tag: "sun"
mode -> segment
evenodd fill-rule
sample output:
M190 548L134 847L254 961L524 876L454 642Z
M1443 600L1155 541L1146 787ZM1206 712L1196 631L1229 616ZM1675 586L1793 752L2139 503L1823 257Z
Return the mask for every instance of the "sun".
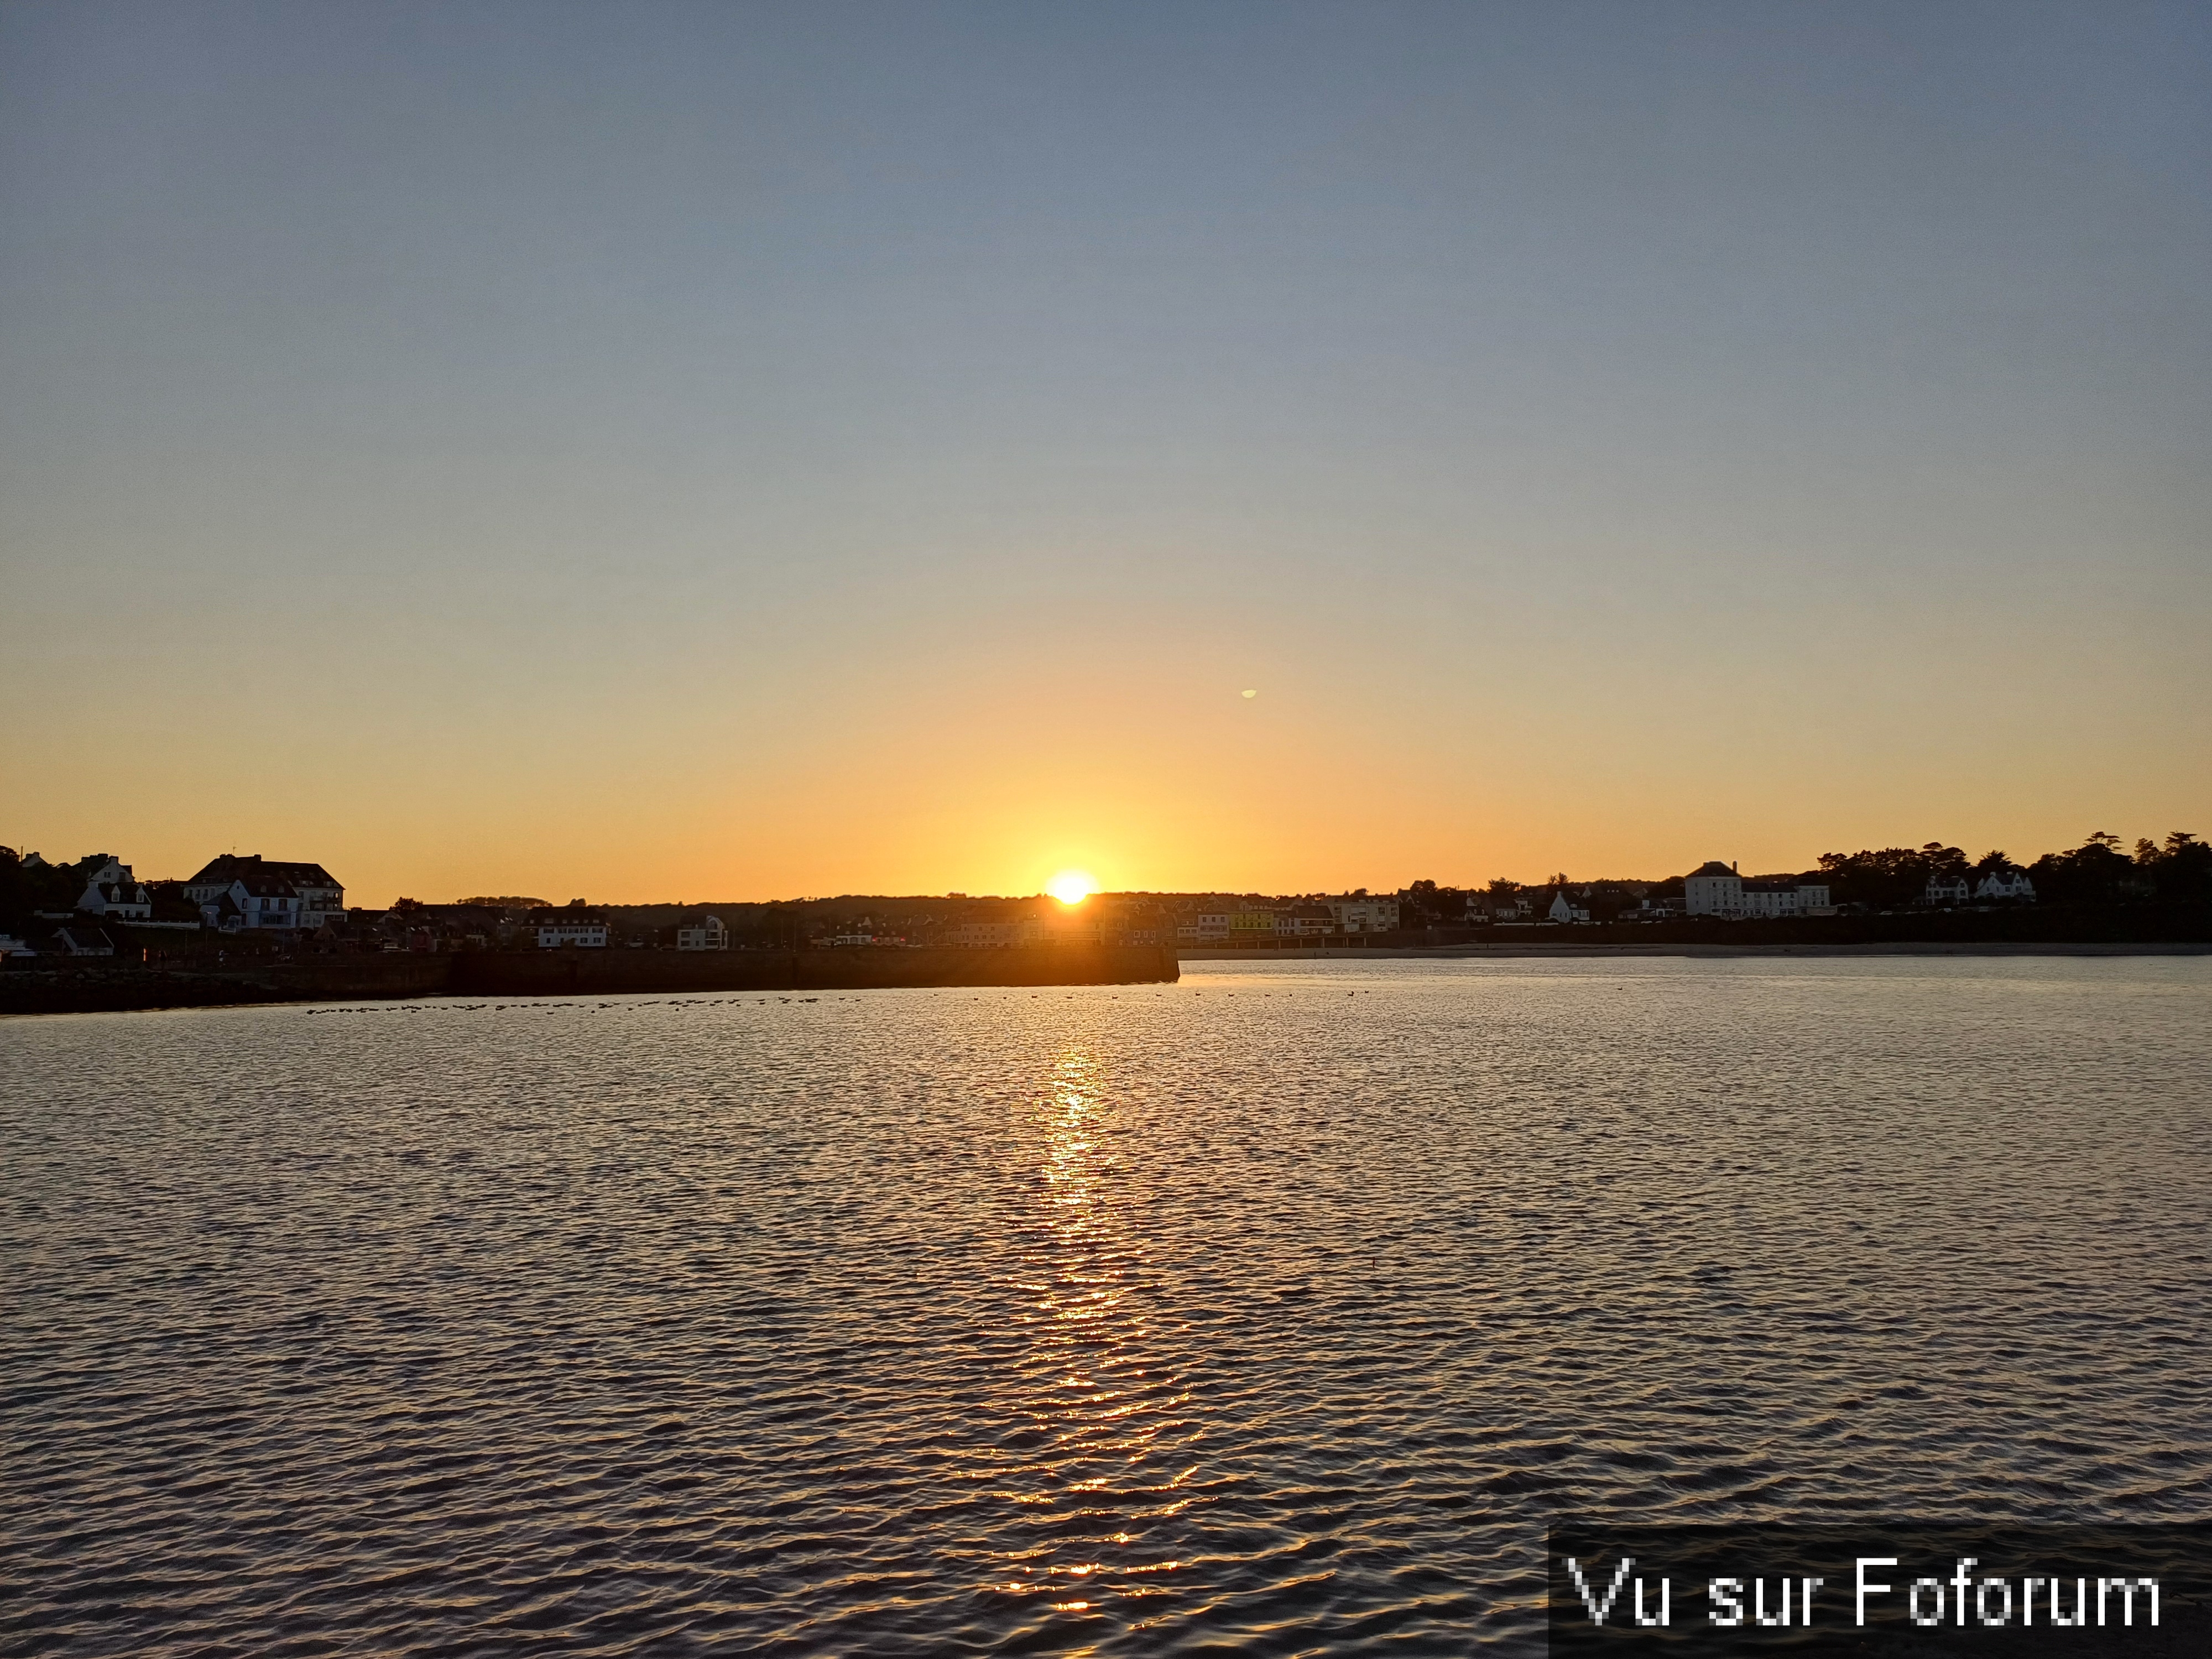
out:
M1074 870L1060 872L1044 884L1044 890L1064 905L1075 906L1099 890L1097 882L1087 872Z

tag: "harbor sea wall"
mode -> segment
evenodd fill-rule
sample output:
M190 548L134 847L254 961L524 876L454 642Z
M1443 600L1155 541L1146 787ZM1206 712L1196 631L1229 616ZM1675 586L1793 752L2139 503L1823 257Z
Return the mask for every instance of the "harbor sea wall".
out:
M348 998L399 998L443 994L450 982L453 957L395 955L327 957L226 968L148 966L134 963L41 958L9 960L0 975L0 1015L112 1012Z
M1173 949L1102 945L1039 945L995 949L864 947L813 950L686 952L613 950L465 953L453 956L451 989L455 994L549 995L657 992L1111 984L1172 981L1180 975Z
M1150 946L1042 945L992 949L868 947L814 950L691 952L612 949L308 957L222 969L193 970L105 963L13 964L0 977L0 1014L114 1011L283 1001L455 995L521 997L669 993L1123 984L1172 981L1180 975L1174 950Z

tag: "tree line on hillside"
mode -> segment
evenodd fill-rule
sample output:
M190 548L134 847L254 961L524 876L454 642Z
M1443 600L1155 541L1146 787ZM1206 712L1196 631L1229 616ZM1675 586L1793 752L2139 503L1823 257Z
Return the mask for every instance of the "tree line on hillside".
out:
M1960 848L1931 842L1917 849L1895 848L1821 854L1818 866L1835 902L1881 909L1899 908L1918 901L1932 882L1966 882L1970 890L1989 875L2026 872L2041 903L2203 902L2212 899L2212 847L2187 831L2171 832L2162 844L2139 838L2130 856L2118 836L2098 830L2073 850L2044 854L2025 866L1994 849L1971 861Z
M0 933L20 936L43 914L70 914L84 894L92 875L106 856L96 854L64 865L41 861L27 865L15 849L0 846ZM199 909L185 897L182 881L146 883L156 920L198 921Z
M1997 850L1972 860L1960 848L1933 841L1918 848L1892 848L1821 854L1814 871L1746 876L1747 880L1818 882L1827 885L1833 905L1879 911L1906 908L1923 902L1932 880L1949 886L1963 881L1970 894L1990 874L2026 873L2039 904L2212 903L2212 846L2188 831L2173 831L2161 843L2139 838L2131 855L2117 836L2098 830L2073 849L2042 854L2024 866ZM1614 879L1575 879L1562 872L1532 884L1499 877L1479 889L1459 889L1425 879L1413 882L1399 892L1410 926L1450 926L1484 909L1564 890L1597 921L1609 921L1645 904L1680 901L1685 890L1681 876L1655 882Z

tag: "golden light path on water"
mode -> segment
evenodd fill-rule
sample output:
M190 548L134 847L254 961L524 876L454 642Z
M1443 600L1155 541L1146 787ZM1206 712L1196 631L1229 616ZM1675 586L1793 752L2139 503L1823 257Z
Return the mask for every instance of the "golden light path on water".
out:
M1128 1216L1115 1201L1119 1148L1102 1063L1079 1048L1061 1054L1020 1127L1039 1152L1035 1211L1013 1241L1011 1285L1026 1304L1015 1318L1030 1341L1023 1406L1035 1424L1042 1454L1014 1471L995 1495L1082 1529L1098 1549L1091 1559L1066 1559L1064 1547L1045 1542L1004 1553L1006 1594L1042 1596L1055 1613L1085 1613L1109 1589L1125 1605L1169 1593L1153 1580L1178 1571L1180 1560L1136 1560L1127 1553L1140 1539L1131 1525L1174 1516L1187 1501L1178 1491L1197 1472L1195 1463L1158 1479L1154 1455L1191 1424L1181 1413L1188 1394L1146 1389L1144 1304L1131 1295L1131 1280L1143 1255Z

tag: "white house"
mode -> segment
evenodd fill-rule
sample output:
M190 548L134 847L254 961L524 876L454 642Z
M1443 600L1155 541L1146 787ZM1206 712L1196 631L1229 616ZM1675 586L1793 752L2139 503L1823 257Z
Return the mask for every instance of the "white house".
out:
M1390 932L1397 929L1400 919L1400 906L1395 899L1368 899L1348 897L1326 901L1326 906L1339 930L1347 934Z
M1685 915L1735 916L1742 915L1742 883L1735 867L1712 860L1685 878Z
M1548 921L1556 923L1568 923L1589 921L1589 915L1587 909L1573 906L1569 901L1565 888L1555 890L1551 902L1545 913Z
M1788 880L1745 883L1734 866L1710 860L1685 878L1684 915L1741 919L1827 913L1831 905L1829 887L1824 883Z
M702 917L690 918L679 924L677 932L677 950L684 951L721 951L729 949L729 932L718 916L708 915Z
M1806 883L1786 879L1770 882L1748 881L1742 884L1742 915L1748 917L1767 917L1827 913L1830 908L1829 889L1825 884Z
M608 944L608 926L605 919L586 909L583 900L574 900L567 908L548 908L528 912L525 922L535 931L539 949L572 948L605 949Z
M262 870L250 868L236 875L211 898L201 900L199 908L205 925L212 930L233 933L251 930L296 930L303 927L301 896L289 881Z
M96 854L98 861L88 873L86 888L75 907L81 912L124 921L150 920L152 914L152 896L147 888L135 880L131 867L110 854Z
M1986 874L1974 890L1977 901L1991 901L2034 902L2037 898L2032 881L2024 871L1999 871Z
M1938 875L1930 875L1922 896L1922 902L1932 906L1946 906L1963 904L1968 901L1970 890L1965 876L1960 876L1947 881Z
M286 925L311 930L343 918L343 888L319 863L272 860L257 855L225 854L213 860L185 885L185 898L204 908L220 899L238 879L270 878L288 884L290 896L298 902L289 912L295 919Z

